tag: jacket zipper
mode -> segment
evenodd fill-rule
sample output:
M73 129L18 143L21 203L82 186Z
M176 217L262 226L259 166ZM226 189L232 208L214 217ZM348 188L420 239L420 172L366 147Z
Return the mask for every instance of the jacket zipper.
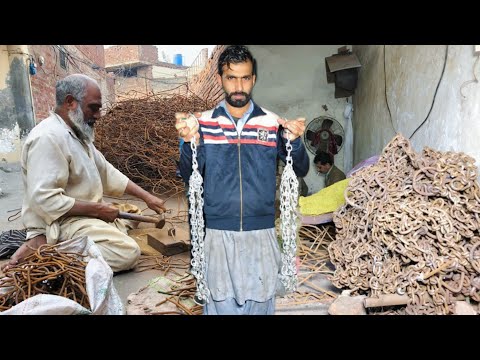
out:
M241 160L241 153L240 149L241 145L240 140L241 136L238 132L238 149L239 167L240 187L240 231L243 231L243 200L242 181Z

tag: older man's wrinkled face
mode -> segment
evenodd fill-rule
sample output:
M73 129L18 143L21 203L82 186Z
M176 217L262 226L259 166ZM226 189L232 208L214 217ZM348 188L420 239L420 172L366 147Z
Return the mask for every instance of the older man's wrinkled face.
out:
M75 110L68 111L68 115L73 124L73 129L78 137L83 141L92 142L94 141L94 124L101 116L100 110L102 105L100 88L93 84L88 84L87 91L83 99L77 100L78 104Z

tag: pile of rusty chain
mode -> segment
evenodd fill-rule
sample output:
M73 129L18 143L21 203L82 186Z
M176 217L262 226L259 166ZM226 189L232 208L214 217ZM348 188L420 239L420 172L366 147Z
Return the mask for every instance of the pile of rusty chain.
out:
M184 190L183 181L176 176L177 164L179 157L179 140L175 126L175 112L205 111L214 107L214 105L193 95L189 96L177 95L167 97L163 95L151 95L140 99L133 99L120 102L110 107L105 115L97 123L95 127L95 145L108 161L132 180L147 190L159 195L170 193L178 193Z
M25 300L39 294L48 294L62 296L71 299L87 309L90 309L89 299L86 290L86 283L85 272L86 262L79 260L82 256L81 254L60 252L56 249L57 245L53 245L43 244L34 253L28 256L19 265L9 268L6 272L4 278L0 279L0 311L5 311Z
M406 307L394 312L410 314L451 314L456 300L480 301L480 194L475 160L463 153L441 152L425 148L421 154L416 154L407 139L398 134L385 148L377 164L361 170L355 174L345 192L346 203L334 215L336 238L328 247L330 258L336 269L332 282L337 287L351 289L353 294L366 294L374 297L384 294L407 294L410 300Z

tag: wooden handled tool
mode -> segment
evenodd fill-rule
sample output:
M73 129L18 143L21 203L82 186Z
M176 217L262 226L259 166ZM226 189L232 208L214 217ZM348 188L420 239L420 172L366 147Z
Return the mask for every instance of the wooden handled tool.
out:
M158 217L140 215L132 213L123 212L119 212L118 217L119 218L137 221L143 222L154 223L156 224L156 228L160 228L159 229L163 228L165 224L165 220L164 216L161 218L156 218Z

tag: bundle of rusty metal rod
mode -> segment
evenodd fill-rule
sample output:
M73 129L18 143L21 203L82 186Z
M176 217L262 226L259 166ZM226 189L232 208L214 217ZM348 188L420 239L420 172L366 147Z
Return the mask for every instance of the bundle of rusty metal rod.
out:
M436 151L426 147L420 155L414 152L408 140L398 134L385 148L382 155L377 163L354 174L345 192L346 204L335 213L336 239L328 247L330 258L336 269L332 282L337 287L351 289L353 294L364 294L375 297L385 294L408 294L410 301L404 309L395 311L408 314L451 314L454 310L454 302L459 300L480 301L480 189L475 159L463 153Z
M329 256L327 248L330 242L334 240L334 230L332 226L328 225L314 226L316 225L302 225L299 230L299 235L300 239L297 245L297 255L299 258L299 266L297 291L286 295L284 297L277 299L277 308L295 305L326 303L332 302L338 295L329 290L319 286L314 280L321 276L330 276L333 272L326 266L329 260Z
M39 294L49 294L61 296L68 298L78 303L87 309L90 309L89 299L86 290L86 283L85 272L86 262L78 259L84 257L80 254L59 252L56 245L43 244L34 253L28 256L19 264L7 270L4 278L0 279L0 311L5 311L25 300Z
M167 292L158 291L166 296L165 299L155 305L157 307L169 302L175 305L178 310L174 311L160 311L148 313L151 315L167 315L171 314L186 315L201 315L203 312L203 307L197 304L190 308L186 306L186 302L185 300L189 299L193 300L196 292L196 281L193 276L189 276L184 279L177 281L178 285L177 285Z
M113 105L96 125L95 144L109 162L135 182L146 189L158 195L177 193L184 191L184 185L182 180L176 176L177 164L179 157L179 140L175 126L175 112L183 112L204 111L214 107L213 103L203 100L194 95L189 96L177 95L168 97L154 94L143 98L127 100Z
M184 260L169 256L159 255L148 255L146 256L142 255L135 268L135 272L140 272L150 270L164 270L163 274L165 277L169 271L173 272L180 276L174 269L188 270L190 266L189 262Z

